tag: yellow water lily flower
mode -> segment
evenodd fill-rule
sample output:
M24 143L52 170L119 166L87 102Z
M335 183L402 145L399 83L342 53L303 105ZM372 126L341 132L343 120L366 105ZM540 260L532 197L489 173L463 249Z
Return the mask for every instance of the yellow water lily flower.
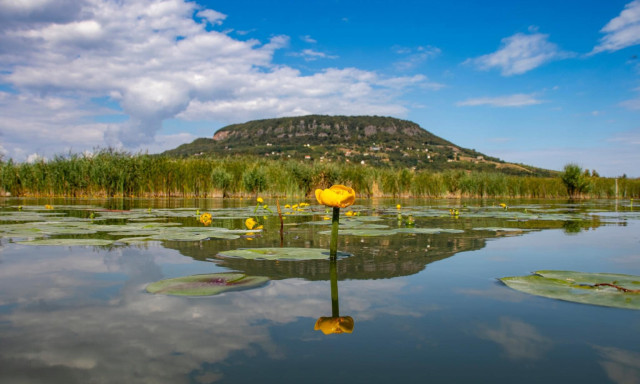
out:
M396 207L399 211L401 209L401 205L399 204L397 204Z
M347 217L348 216L352 216L357 215L352 211L351 210L345 213Z
M209 213L204 213L199 217L199 221L206 226L210 225L212 221L212 215Z
M261 204L265 202L264 201L263 198L259 197L256 199L257 203Z
M286 203L285 208L291 208L291 207L288 203L287 205Z
M51 210L52 208L53 210L53 206L48 204L46 206L45 204L45 209Z
M330 334L351 333L353 332L354 324L354 320L349 316L344 316L342 317L320 317L317 321L314 327L314 330L320 330L326 335Z
M505 210L507 207L508 206L504 203L500 203L500 205L499 203L500 207L504 208Z
M335 185L327 189L316 189L315 193L317 201L321 204L331 207L338 208L345 208L352 205L355 201L355 192L352 188L341 185Z
M253 218L249 218L245 220L245 226L250 230L254 229L257 223Z

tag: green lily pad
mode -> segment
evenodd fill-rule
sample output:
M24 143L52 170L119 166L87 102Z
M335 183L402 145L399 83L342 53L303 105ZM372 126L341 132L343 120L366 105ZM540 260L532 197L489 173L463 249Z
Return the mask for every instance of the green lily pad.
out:
M450 233L463 233L464 230L435 228L407 228L385 229L360 229L360 226L355 228L347 228L338 230L340 235L346 235L367 237L388 236L395 235L400 233L417 234L427 234ZM331 231L320 231L319 234L327 235L331 235Z
M110 245L114 242L112 240L96 239L40 239L38 240L24 241L18 242L18 244L29 245L61 246L103 246Z
M473 230L483 231L500 232L522 232L529 231L528 229L516 228L511 228L491 227L475 227L477 228L473 228Z
M394 230L397 233L403 233L424 234L428 234L449 233L464 233L464 230L453 229L433 228L399 228Z
M219 294L224 292L242 290L256 288L264 285L269 281L269 277L257 276L250 276L240 273L216 273L210 274L197 275L168 279L149 284L146 289L149 293L182 296L210 296Z
M640 310L640 276L603 273L587 273L568 271L536 271L533 275L502 278L498 279L511 288L523 292L544 297L579 303L611 307Z
M217 256L226 257L265 260L308 260L329 259L330 255L328 249L308 248L244 248L242 249L231 250L220 252ZM347 257L351 254L337 251L337 257Z

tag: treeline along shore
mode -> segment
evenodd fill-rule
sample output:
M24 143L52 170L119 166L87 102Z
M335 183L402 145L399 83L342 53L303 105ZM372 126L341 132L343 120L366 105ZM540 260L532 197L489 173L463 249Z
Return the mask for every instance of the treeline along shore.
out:
M232 157L220 158L194 157L178 159L166 156L124 153L112 150L103 150L91 156L71 154L29 163L18 163L11 160L0 160L0 193L5 196L45 197L54 196L77 197L232 197L261 195L268 196L311 196L316 188L325 188L334 184L342 184L354 187L359 197L430 197L434 198L457 197L488 198L492 197L513 198L640 198L640 179L601 177L579 170L580 185L578 189L569 187L561 172L552 177L516 176L493 172L483 172L458 170L434 171L391 168L376 168L359 164L259 159L252 157Z

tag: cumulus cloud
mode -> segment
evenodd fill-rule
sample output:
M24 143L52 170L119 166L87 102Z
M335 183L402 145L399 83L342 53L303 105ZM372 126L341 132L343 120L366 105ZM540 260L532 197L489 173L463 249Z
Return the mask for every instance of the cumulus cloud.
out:
M600 40L599 44L595 47L591 53L593 54L605 51L613 52L634 45L640 44L640 0L635 0L625 5L624 9L619 15L608 22L600 31L605 34Z
M496 107L519 107L540 104L545 101L539 99L533 94L514 94L512 95L493 97L485 97L469 99L456 103L457 106L477 106L486 105Z
M274 36L266 42L251 39L241 40L215 28L223 23L227 15L184 0L141 0L117 2L103 0L55 1L40 0L36 2L1 2L0 8L0 81L11 88L0 97L0 130L4 133L3 146L17 160L44 149L56 153L70 149L78 151L98 145L107 145L129 149L162 144L156 138L164 120L172 118L200 119L220 123L240 122L256 117L262 118L307 113L347 113L404 114L406 109L397 97L402 90L384 85L403 83L408 87L419 85L423 78L410 82L352 68L328 68L305 76L293 68L274 62L274 51L288 48L288 36ZM314 50L307 50L302 53L307 58L333 58L327 54ZM108 99L108 103L95 103L96 99ZM119 114L119 119L103 118Z
M501 46L496 52L468 60L464 63L474 65L482 70L489 70L495 68L500 69L503 76L508 76L521 74L525 73L551 61L561 59L572 56L570 53L561 51L557 45L548 41L549 35L540 33L534 28L530 34L520 33L502 39Z

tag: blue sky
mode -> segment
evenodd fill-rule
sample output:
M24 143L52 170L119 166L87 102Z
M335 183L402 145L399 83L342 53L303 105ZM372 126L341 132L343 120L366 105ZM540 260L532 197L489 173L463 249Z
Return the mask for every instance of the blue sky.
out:
M640 175L640 0L630 1L386 1L234 1L132 0L125 2L101 0L46 0L15 2L0 0L0 154L21 161L112 146L131 151L159 152L200 137L209 137L221 126L256 119L309 114L386 115L412 120L431 132L457 144L509 161L558 170L571 161L607 176Z

